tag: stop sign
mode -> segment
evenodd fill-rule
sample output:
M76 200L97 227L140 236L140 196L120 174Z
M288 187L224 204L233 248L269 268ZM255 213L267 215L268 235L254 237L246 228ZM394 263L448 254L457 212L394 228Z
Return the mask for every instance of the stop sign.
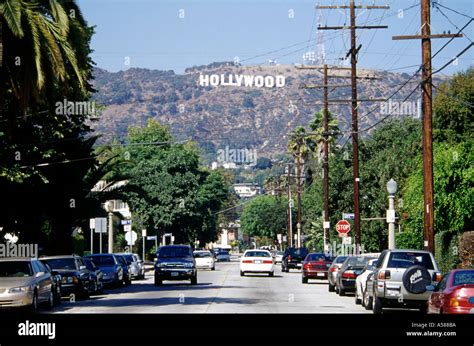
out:
M350 224L349 222L345 220L340 220L342 221L337 222L336 227L336 231L341 235L346 235L349 233L350 229Z

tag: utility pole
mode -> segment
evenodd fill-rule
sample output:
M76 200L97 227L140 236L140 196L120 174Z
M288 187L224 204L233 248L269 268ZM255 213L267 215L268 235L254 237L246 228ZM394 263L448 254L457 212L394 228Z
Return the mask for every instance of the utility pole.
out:
M301 246L301 224L302 220L301 213L301 156L302 155L298 154L297 158L296 167L297 173L296 171L297 187L297 247L300 248ZM298 148L298 153L299 153L300 149L299 145Z
M291 177L291 164L287 164L287 183L288 203L288 209L287 207L288 213L288 236L287 234L288 240L288 246L291 247L293 246L293 241L292 236L293 238L292 225L292 218L291 187L290 181Z
M430 23L430 0L420 0L421 10L421 35L399 36L393 36L392 40L421 39L422 51L422 99L423 127L422 131L423 153L423 176L424 198L424 249L434 253L434 207L433 203L434 199L433 168L432 137L432 79L431 38L445 38L462 37L462 34L444 34L432 35Z
M354 0L350 0L350 6L317 6L317 8L324 9L329 9L333 8L340 9L350 9L350 22L351 44L351 48L346 57L347 58L350 54L351 62L351 103L352 125L352 149L353 153L352 157L353 177L353 190L354 212L355 216L354 220L355 238L355 242L356 248L360 247L361 243L360 216L359 195L359 185L360 181L359 174L359 151L358 144L359 140L358 131L358 104L359 100L357 98L357 55L361 47L356 45L356 29L378 29L387 28L387 26L356 26L356 18L355 9L389 9L389 6L369 6L355 5ZM340 26L333 27L325 26L317 29L328 30L341 30L348 28L344 26L338 27Z
M301 66L296 68L301 69L323 69L323 85L317 85L303 86L304 89L308 89L323 88L323 133L324 139L323 143L324 147L323 169L324 197L323 222L323 237L324 249L325 251L329 242L329 227L330 229L329 218L330 215L329 210L329 136L331 135L329 132L329 87L334 88L334 89L340 87L346 88L351 86L347 84L333 85L329 85L328 79L331 77L336 78L341 78L341 76L333 75L328 75L328 69L341 70L348 70L348 68L334 66L329 68L327 64L325 64L321 67L307 67ZM331 100L334 102L338 103L342 100Z
M323 237L324 251L327 251L329 241L328 237L329 233L329 169L329 138L328 134L329 130L329 116L328 83L328 69L327 64L324 64L323 69L324 73L323 86L324 84L323 95L324 108L323 115L324 141L324 159L323 163L324 185L324 204L323 227Z

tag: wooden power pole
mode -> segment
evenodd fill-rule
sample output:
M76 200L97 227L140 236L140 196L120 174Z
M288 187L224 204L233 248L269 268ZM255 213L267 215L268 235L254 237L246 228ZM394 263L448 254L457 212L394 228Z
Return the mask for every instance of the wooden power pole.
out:
M423 128L422 132L423 154L423 175L424 197L424 248L434 254L434 207L433 203L434 197L433 170L432 135L432 79L431 46L431 38L445 38L462 37L462 34L445 34L431 35L430 16L430 0L421 0L421 35L399 36L392 36L393 41L394 40L421 39L422 47L422 100Z
M320 9L350 9L350 20L351 48L346 57L350 55L351 61L351 103L352 125L352 146L353 188L354 214L355 242L356 248L360 247L361 243L360 214L359 197L359 185L360 181L359 174L359 150L358 107L357 88L357 55L362 45L357 46L356 41L356 29L384 29L388 26L357 26L355 9L389 9L389 6L369 6L355 5L354 0L350 0L350 5L336 6L316 6ZM317 28L321 30L343 30L348 28L345 26L326 26Z

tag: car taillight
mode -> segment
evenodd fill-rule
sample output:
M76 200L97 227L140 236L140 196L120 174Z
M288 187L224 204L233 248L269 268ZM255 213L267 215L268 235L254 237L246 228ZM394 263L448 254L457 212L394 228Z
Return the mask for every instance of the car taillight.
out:
M356 274L351 270L349 270L344 272L343 271L342 277L345 278L350 278L354 279L356 278Z
M378 279L382 280L389 279L390 279L391 275L390 271L388 270L384 270L386 271L380 271L378 274Z
M263 260L264 265L265 264L270 264L274 262L271 260Z
M452 307L458 307L460 305L458 297L454 297L449 300L449 306Z
M244 260L241 262L246 263L252 263L252 260Z
M335 266L330 268L330 272L336 272L340 269L339 268Z
M288 257L288 261L291 261L292 258L290 254Z
M442 278L442 277L441 273L437 272L436 271L433 275L433 281L438 282L440 282Z
M303 265L304 270L305 269L309 269L310 268L310 264L308 263L307 263Z

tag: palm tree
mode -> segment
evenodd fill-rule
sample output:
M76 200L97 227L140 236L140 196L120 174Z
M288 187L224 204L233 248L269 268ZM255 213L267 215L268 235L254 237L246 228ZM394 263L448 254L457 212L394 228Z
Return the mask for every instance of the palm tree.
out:
M58 0L4 0L0 5L0 72L1 106L7 113L12 115L9 119L9 129L10 135L15 125L15 118L20 113L24 118L31 106L31 99L44 102L44 97L57 85L66 82L76 84L80 90L86 92L86 84L87 72L78 61L76 54L71 43L75 41L77 36L81 34L80 29L85 23L80 12L73 1L66 1L63 6ZM11 93L12 99L8 108L5 104L5 93ZM70 18L67 13L67 9L78 9L74 13L74 18Z

